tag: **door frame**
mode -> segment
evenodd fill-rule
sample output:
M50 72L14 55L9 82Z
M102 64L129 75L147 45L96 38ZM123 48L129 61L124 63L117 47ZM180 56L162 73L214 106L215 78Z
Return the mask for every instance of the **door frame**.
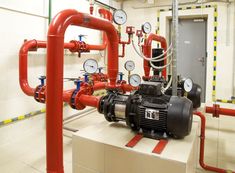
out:
M192 19L201 17L206 18L207 18L207 32L206 30L207 35L206 42L207 40L206 47L207 56L206 61L206 76L205 87L206 85L205 94L205 102L212 102L212 96L211 94L213 90L212 86L213 80L213 66L214 60L213 62L214 48L214 34L213 36L214 30L214 8L207 8L203 9L199 9L183 10L179 10L179 17L182 18L190 18ZM170 20L172 17L172 11L161 11L159 15L159 34L169 40L169 34L170 30L169 28L170 24Z

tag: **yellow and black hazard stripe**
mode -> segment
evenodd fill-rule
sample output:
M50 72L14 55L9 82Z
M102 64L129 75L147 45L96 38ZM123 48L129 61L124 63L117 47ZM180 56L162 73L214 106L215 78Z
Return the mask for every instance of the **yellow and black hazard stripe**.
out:
M213 60L213 75L212 88L213 86L212 91L212 100L215 101L216 101L216 78L217 62L217 28L218 24L217 21L218 21L217 19L218 15L217 6L218 5L214 6L214 45Z
M235 104L235 100L226 100L220 99L216 99L216 102L227 103L231 104Z
M35 111L22 115L20 115L16 117L4 120L5 121L0 121L0 127L3 126L8 125L12 123L14 123L18 121L20 121L34 117L34 116L42 114L46 112L46 110L44 107L43 109ZM94 94L94 96L103 96L107 94L106 91L107 90L98 90L100 91L96 91ZM69 104L65 103L64 104L63 106L67 106Z
M45 108L42 109L37 111L35 111L31 112L24 115L21 115L17 117L9 119L2 121L0 121L0 127L6 125L19 121L27 119L35 116L46 112Z

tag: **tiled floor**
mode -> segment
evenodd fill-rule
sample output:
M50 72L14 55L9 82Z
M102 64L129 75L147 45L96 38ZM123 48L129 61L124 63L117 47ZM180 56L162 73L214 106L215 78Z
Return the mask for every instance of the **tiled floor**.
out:
M8 126L0 128L0 136L2 140L6 140L0 143L0 173L42 173L46 172L45 165L45 140L44 119L44 115L40 115L40 116ZM205 162L213 166L217 166L235 171L235 118L227 117L222 117L219 119L212 118L209 114L207 117L206 143ZM65 136L71 136L71 133L66 131L64 139L64 164L66 173L72 173L72 156L71 147L72 145L71 138ZM92 124L97 122L92 121L92 117L86 116L77 120L65 125L74 128L76 128L75 124L83 124L88 121ZM30 129L26 129L22 127L25 123L33 124L33 122L37 124L29 126ZM196 173L203 173L207 171L205 171L199 168ZM16 129L23 130L14 133ZM10 128L12 132L5 134L6 131L10 131ZM83 128L82 125L78 127Z

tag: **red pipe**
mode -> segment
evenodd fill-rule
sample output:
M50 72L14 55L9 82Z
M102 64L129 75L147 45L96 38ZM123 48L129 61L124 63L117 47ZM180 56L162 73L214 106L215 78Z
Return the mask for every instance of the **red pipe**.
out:
M89 106L98 108L100 100L101 97L94 96L88 95L81 95L79 98L79 102L85 106Z
M164 50L165 52L167 49L167 43L165 38L156 34L151 33L145 41L145 43L143 47L143 52L146 57L150 58L152 55L151 56L152 50L152 42L153 40L159 42L160 42L161 46ZM149 62L146 60L144 60L144 72L145 74L144 78L148 79L150 76L150 69ZM166 79L166 68L164 68L162 72L162 76ZM164 62L165 65L167 63L165 59Z
M125 57L125 44L122 44L122 54L118 56L121 57L123 57L121 58Z
M102 8L98 10L99 14L105 19L110 20L108 21L112 22L112 19L113 17L111 12L105 9ZM103 44L102 44L104 47L103 51L106 47L107 45L107 36L105 32L103 32Z
M96 90L98 90L105 89L107 85L107 82L96 82L98 83L95 82L94 86L93 84L93 89Z
M49 26L48 35L47 62L47 88L46 99L47 97L46 106L47 111L46 114L46 119L47 161L47 173L63 173L63 138L62 133L63 111L63 63L64 53L63 55L64 34L66 30L69 25L75 25L84 27L92 29L101 30L105 32L109 41L108 42L108 74L110 81L110 87L115 88L116 79L118 72L118 38L115 27L110 22L90 16L90 15L78 12L75 10L64 10L56 15Z
M25 41L21 47L20 51L19 52L19 78L20 86L22 90L26 95L30 96L34 96L35 90L35 88L33 88L29 85L28 80L28 67L27 69L28 63L28 52L31 51L37 51L38 48L46 48L47 46L46 42L44 41L32 40L28 40L30 41ZM64 43L64 49L73 49L76 45L73 43Z
M216 104L213 104L213 107L210 107L206 106L206 113L210 113L214 115L212 116L215 117L219 118L220 114L228 116L235 116L235 110L232 109L220 108L220 105Z
M28 82L28 73L27 69L28 61L28 51L37 50L37 48L45 48L46 46L46 42L33 40L29 40L31 41L26 41L21 47L20 51L19 52L19 76L20 86L24 93L29 96L33 96L35 91L35 88L30 87L29 83Z
M200 117L201 121L201 127L200 144L200 155L199 162L202 168L206 170L220 173L224 173L228 172L227 170L211 166L205 164L204 159L204 155L205 139L205 131L206 119L204 115L200 112L194 112L194 114ZM234 171L231 173L235 173Z

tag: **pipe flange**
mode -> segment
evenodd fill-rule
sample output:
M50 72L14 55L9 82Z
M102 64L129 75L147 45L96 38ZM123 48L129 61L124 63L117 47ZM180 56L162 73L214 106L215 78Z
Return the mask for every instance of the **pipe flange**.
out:
M45 95L46 86L42 85L40 85L36 87L34 94L34 98L37 102L41 103L45 103L46 99L46 93Z
M69 49L71 53L72 51L73 53L76 52L80 49L80 45L78 41L74 40L72 40L69 42L74 44L74 47Z
M220 112L220 105L216 104L213 105L214 112L213 113L213 117L219 118Z
M74 91L71 97L70 106L74 109L81 110L85 108L86 106L81 103L79 99L81 95L85 94L86 95L92 95L94 91L93 88L93 87L86 83L83 83L80 90L74 90Z

